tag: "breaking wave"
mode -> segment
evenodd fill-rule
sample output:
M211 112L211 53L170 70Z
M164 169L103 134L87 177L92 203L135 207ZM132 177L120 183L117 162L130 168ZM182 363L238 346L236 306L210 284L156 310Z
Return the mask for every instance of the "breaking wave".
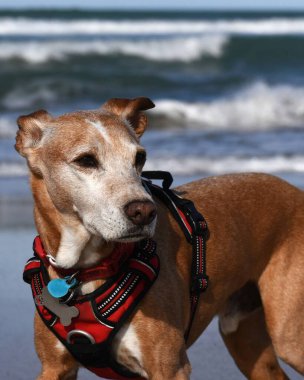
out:
M14 162L9 163L5 162L0 162L0 177L13 177L26 176L28 173L28 169L26 165L27 164Z
M233 95L219 97L211 101L188 102L170 99L153 99L157 107L150 113L151 127L166 129L174 127L183 128L192 128L217 131L226 130L245 131L271 130L282 128L304 127L304 87L296 87L289 85L270 85L263 82L256 82L237 91ZM33 87L19 87L13 90L2 99L1 105L7 109L14 110L26 109L31 110L48 104L52 104L58 99L62 99L62 87L52 88L44 82ZM11 122L5 118L0 118L0 135L9 134ZM96 89L96 94L92 94L92 100L96 99L96 105L101 104L99 89Z
M0 20L0 35L23 36L31 36L36 35L43 36L66 35L144 35L198 34L216 34L251 35L293 35L304 34L304 18L281 18L276 17L261 19L241 20L243 19L225 20L162 20L109 20L87 19L69 20L43 19L35 19L20 17L2 17Z
M228 38L223 36L202 36L200 37L185 37L161 39L135 40L118 40L62 41L32 41L0 42L0 60L8 60L18 58L30 63L42 63L51 60L63 60L72 55L87 55L91 54L100 56L115 54L134 56L157 61L178 61L189 62L200 58L203 56L220 57Z
M267 157L241 157L229 156L217 158L215 157L199 157L195 156L191 157L167 157L153 158L148 160L145 166L145 170L164 170L169 171L176 175L188 176L193 175L218 175L227 173L246 172L255 172L282 173L287 172L304 173L304 156L298 156L288 157L279 155L281 156Z
M160 117L166 118L169 124L187 127L195 127L205 129L209 128L214 129L245 130L265 130L283 127L303 127L304 123L304 88L287 85L279 85L271 86L263 82L257 82L237 92L233 96L218 98L213 101L190 103L174 100L161 100L156 102L156 108L154 113Z
M270 157L238 157L232 156L218 157L178 156L158 157L149 158L145 166L145 170L164 170L172 172L175 175L187 176L196 175L217 175L236 172L266 172L275 174L287 172L292 173L304 173L304 156L301 155L288 157L288 156L279 155ZM23 176L27 175L28 171L26 164L22 162L2 162L0 165L0 177L8 177Z
M3 138L14 137L17 129L16 120L17 117L2 117L1 115L0 120L0 139Z

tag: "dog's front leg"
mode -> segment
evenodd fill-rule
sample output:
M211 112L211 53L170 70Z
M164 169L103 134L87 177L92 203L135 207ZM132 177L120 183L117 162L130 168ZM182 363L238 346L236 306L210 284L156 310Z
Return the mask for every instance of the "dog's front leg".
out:
M186 351L185 345L183 340L180 347L177 344L166 347L166 348L162 345L158 345L154 347L153 357L150 356L150 360L145 363L145 369L148 375L148 380L190 380L191 367Z
M78 365L76 362L57 338L50 332L36 312L35 319L35 344L37 353L42 365L42 369L40 374L36 380L77 380Z
M190 380L190 371L191 373L190 366L188 367L190 368L183 368L177 371L177 373L171 375L167 375L164 371L156 371L152 377L151 376L151 380Z
M171 366L165 365L165 363L159 363L158 367L154 370L152 376L148 378L150 379L148 380L190 380L191 367L189 362L183 365L181 363L179 366L180 368L178 369Z

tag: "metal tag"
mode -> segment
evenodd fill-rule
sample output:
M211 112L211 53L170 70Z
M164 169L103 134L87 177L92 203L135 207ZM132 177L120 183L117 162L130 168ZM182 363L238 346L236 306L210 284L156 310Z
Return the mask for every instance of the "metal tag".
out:
M47 287L44 287L41 294L35 297L35 303L38 305L42 305L55 314L59 318L62 325L64 326L68 326L71 324L71 320L79 315L79 310L74 306L69 306L65 304L60 303L58 299L53 297L49 292Z

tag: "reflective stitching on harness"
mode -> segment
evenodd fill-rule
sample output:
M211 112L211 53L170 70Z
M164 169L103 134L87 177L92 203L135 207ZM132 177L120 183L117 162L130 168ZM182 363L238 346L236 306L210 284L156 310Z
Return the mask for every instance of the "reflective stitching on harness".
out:
M124 279L112 294L109 298L100 305L98 307L99 310L103 308L114 299L116 295L120 292L123 287L127 282L130 278L131 277L131 273L128 273L126 277Z
M40 294L42 289L41 288L40 286L39 288L38 277L39 279L39 274L37 274L33 276L33 281L35 289L38 295L39 294Z
M196 274L200 273L199 272L200 264L200 258L198 254L196 257L197 264L196 267ZM200 248L200 239L198 238L196 238L196 249L199 250Z
M113 329L114 329L115 326L111 325L108 323L107 323L99 318L99 316L95 313L94 309L93 312L95 317L98 321L100 323L108 328Z
M113 311L118 307L129 294L137 283L139 279L139 276L136 276L136 277L131 284L118 300L106 311L100 314L104 317L107 317Z

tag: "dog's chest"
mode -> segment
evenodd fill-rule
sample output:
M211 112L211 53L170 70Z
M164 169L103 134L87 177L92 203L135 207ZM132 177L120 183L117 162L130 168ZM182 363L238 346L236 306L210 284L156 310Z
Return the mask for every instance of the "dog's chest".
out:
M141 375L142 377L147 378L147 375L143 368L143 362L142 351L140 345L140 341L135 329L132 324L128 324L123 326L117 334L113 342L113 346L114 356L119 363L125 366L130 370Z

